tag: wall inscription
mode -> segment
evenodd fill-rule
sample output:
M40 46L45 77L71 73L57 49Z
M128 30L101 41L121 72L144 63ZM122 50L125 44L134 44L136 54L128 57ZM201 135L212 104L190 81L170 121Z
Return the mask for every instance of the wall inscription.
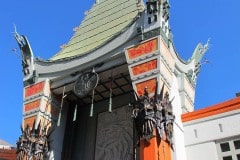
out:
M123 106L125 107L118 108L113 110L112 113L106 112L100 113L98 116L97 134L96 141L95 156L95 160L133 160L133 124L131 116L131 110L132 109L127 106Z

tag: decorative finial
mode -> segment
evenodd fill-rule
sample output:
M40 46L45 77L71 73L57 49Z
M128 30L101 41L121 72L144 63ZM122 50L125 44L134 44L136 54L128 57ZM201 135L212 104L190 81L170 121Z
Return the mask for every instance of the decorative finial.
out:
M204 49L206 52L209 48L210 44L209 41L210 43L210 38L208 38L207 42L204 46Z
M16 25L13 23L14 28L14 32L12 33L17 33Z

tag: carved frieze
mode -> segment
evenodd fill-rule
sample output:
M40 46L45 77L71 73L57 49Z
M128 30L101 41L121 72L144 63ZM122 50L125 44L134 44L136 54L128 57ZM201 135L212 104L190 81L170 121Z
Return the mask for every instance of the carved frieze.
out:
M98 116L97 135L96 139L95 160L129 160L133 159L133 125L131 117L131 111L129 107L125 106L112 110L112 113L106 112L100 113Z

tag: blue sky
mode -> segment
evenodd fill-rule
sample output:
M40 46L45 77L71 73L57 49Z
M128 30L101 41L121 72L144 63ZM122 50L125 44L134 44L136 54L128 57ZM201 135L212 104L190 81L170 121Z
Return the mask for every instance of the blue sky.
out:
M12 51L18 47L13 35L14 25L15 24L19 33L27 36L32 48L35 57L40 57L46 60L53 55L59 50L61 45L67 43L73 33L73 28L79 25L84 16L84 12L90 9L95 0L90 0L84 1L80 0L64 0L60 1L54 0L49 1L45 0L38 1L26 0L18 1L16 0L0 1L0 76L1 87L0 98L0 138L14 145L20 134L20 126L22 119L23 89L21 65L19 54ZM235 97L235 93L240 92L239 75L240 41L239 42L240 30L240 21L239 17L240 13L240 1L236 0L230 0L226 1L220 0L204 0L198 1L180 0L176 1L170 0L171 7L170 12L170 23L173 34L175 47L179 55L185 60L190 58L196 46L199 42L206 43L210 37L210 48L206 53L205 58L211 62L203 65L197 81L195 103L195 108L198 109L213 105L233 98Z

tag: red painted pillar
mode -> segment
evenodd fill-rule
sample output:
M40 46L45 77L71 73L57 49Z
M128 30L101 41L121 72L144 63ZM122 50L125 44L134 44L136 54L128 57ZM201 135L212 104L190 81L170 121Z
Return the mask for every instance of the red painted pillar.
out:
M171 152L172 152L170 145L167 143L165 137L164 138L160 140L160 138L159 136L155 136L149 141L151 142L146 142L146 140L141 140L140 145L140 160L172 160ZM154 135L156 135L156 131L154 131ZM157 142L160 141L160 144Z

